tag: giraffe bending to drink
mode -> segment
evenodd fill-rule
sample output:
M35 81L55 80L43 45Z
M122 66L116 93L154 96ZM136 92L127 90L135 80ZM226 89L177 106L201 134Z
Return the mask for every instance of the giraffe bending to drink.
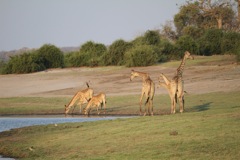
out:
M87 83L86 82L87 88L81 91L77 92L71 100L68 105L65 105L65 115L67 115L73 105L74 107L72 111L72 115L76 106L75 104L78 100L79 102L76 104L79 105L80 111L81 114L82 106L82 105L88 103L92 97L93 95L93 89L89 88L89 84Z
M142 91L139 104L140 108L140 116L142 113L142 101L144 94L146 98L145 107L144 117L146 115L147 105L148 103L148 113L150 116L150 111L151 109L151 114L153 117L153 100L155 92L155 85L153 81L151 80L150 76L146 73L136 71L132 70L130 80L131 81L136 77L141 77L143 82L142 85Z
M96 108L96 109L98 113L99 116L100 112L98 112L98 108L99 108L101 104L101 110L103 105L104 107L104 115L106 112L106 95L103 93L101 93L96 96L93 96L92 98L88 103L85 109L84 110L85 115L88 115L88 117L92 108Z

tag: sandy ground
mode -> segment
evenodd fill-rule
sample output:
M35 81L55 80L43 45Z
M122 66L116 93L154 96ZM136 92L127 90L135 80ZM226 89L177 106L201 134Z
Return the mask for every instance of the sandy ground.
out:
M90 80L90 87L93 88L95 93L104 92L109 96L119 95L140 94L142 82L140 78L137 78L130 82L130 75L131 69L144 72L148 72L155 83L158 83L158 78L160 73L163 73L172 79L177 67L163 67L163 65L159 65L157 66L129 68L121 67L107 67L89 68L83 67L79 68L53 69L41 72L29 74L23 74L19 75L15 74L11 75L0 75L0 98L7 97L30 96L40 97L69 96L73 96L78 91L86 88L85 82ZM184 78L185 90L190 94L199 94L213 92L221 92L240 91L240 65L228 60L223 62L213 62L202 65L186 66L183 74ZM167 94L166 90L163 88L156 88L156 94Z

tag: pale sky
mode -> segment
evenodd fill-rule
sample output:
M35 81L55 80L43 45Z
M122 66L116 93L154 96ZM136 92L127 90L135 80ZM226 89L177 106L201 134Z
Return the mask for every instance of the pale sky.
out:
M92 41L109 45L117 39L122 39L128 41L132 40L143 33L148 30L160 29L161 25L165 24L167 20L173 20L173 16L179 11L179 6L185 3L185 0L0 0L0 51L6 51L20 49L24 47L33 48L38 48L47 43L53 44L59 47L77 47L88 41Z

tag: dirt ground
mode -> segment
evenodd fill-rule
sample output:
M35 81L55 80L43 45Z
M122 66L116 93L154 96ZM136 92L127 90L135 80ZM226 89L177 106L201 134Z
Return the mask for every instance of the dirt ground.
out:
M55 69L29 74L0 75L0 98L9 97L29 96L40 97L53 97L58 96L71 97L79 90L86 88L85 82L90 81L90 87L93 88L95 93L104 92L108 95L112 96L119 95L140 94L142 83L140 78L137 78L130 82L130 75L131 69L143 72L148 72L156 85L158 82L159 73L163 73L170 78L172 78L178 66L166 67L166 65L156 65L158 66L140 67L131 68L121 67L105 67L89 68L85 67L75 68ZM191 65L186 64L183 75L184 79L185 90L190 94L199 94L213 92L222 92L240 91L240 65L237 65L234 60L230 58L225 61L209 62L203 64ZM163 88L156 88L156 94L167 94L167 91ZM181 64L179 60L177 64Z

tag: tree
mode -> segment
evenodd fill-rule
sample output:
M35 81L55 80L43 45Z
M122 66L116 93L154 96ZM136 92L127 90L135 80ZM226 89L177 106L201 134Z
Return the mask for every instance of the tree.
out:
M172 21L168 21L163 25L162 26L162 30L159 32L161 32L160 34L168 40L173 41L175 41L177 39L177 35L174 29L173 23Z
M144 44L149 45L159 45L160 41L160 35L158 31L149 30L147 31L146 31L143 38Z
M79 51L79 54L77 54L80 58L81 59L81 63L82 65L91 66L97 66L101 64L102 56L104 56L107 51L107 49L105 45L100 43L95 43L91 41L87 41L89 42L84 43L81 47Z
M183 57L184 52L187 51L188 51L193 54L198 54L198 46L196 42L195 42L193 38L187 35L186 36L182 36L177 40L176 45L176 46L178 50L178 54L179 58Z
M227 2L220 0L222 1L203 0L197 0L193 2L192 1L188 1L186 5L182 6L179 13L175 15L174 19L174 23L177 29L177 31L181 36L183 28L188 26L192 26L204 29L212 28L216 28L221 29L225 27L226 28L231 25L232 21L233 23L234 15L235 15L231 5Z
M127 51L127 53L125 55L125 60L126 66L130 67L137 66L147 66L155 64L158 60L158 56L154 49L149 45L142 45L140 46L136 46Z
M222 53L221 48L221 44L224 33L223 30L217 29L208 29L204 34L198 41L199 47L199 51L201 55L207 55L220 54Z
M48 68L54 68L63 67L64 65L64 58L63 54L61 50L55 46L50 44L46 44L41 47L40 47L38 51L39 57L40 58L43 60L44 64L45 67Z
M131 43L127 42L123 41L125 40L120 39L115 41L109 46L108 54L107 52L108 56L109 57L105 57L108 59L106 59L107 61L107 65L122 65L124 60L124 55L128 49L132 47Z

